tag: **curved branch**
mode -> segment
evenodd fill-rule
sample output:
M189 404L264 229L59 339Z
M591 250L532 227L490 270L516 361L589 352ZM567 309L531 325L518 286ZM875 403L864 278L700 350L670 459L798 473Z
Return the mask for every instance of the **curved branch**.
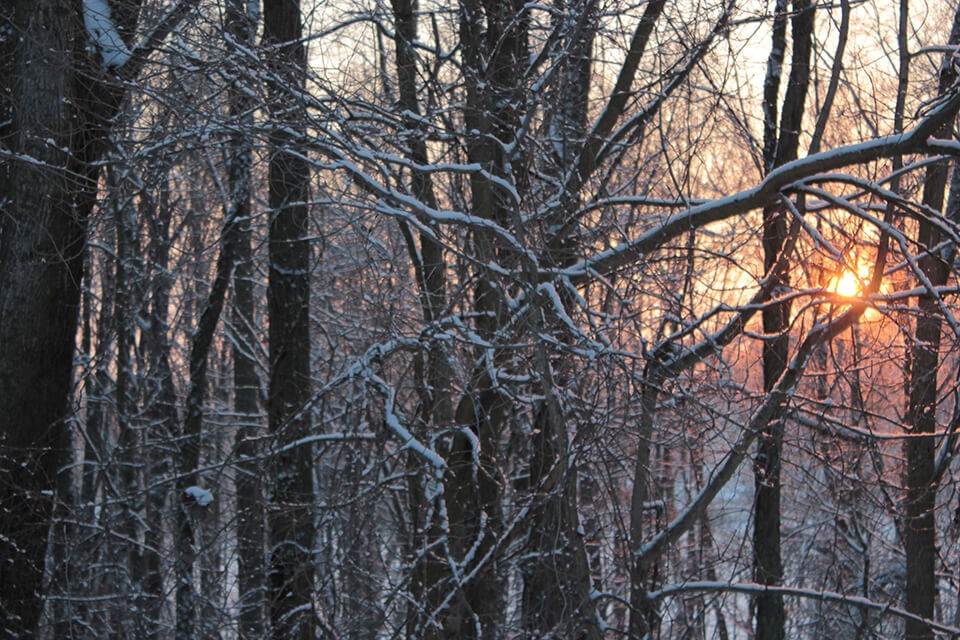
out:
M690 208L634 239L575 264L560 272L575 282L582 282L594 274L608 274L632 263L689 230L745 214L769 204L778 193L795 182L823 172L894 156L943 150L944 144L930 139L945 122L949 122L960 109L960 91L952 91L915 128L905 133L886 136L805 157L785 164L773 170L755 187Z
M839 593L794 587L784 587L768 586L751 583L731 583L699 581L670 587L648 594L648 598L652 601L659 600L685 593L720 593L729 592L751 594L770 592L795 597L813 599L850 605L860 609L877 611L881 616L886 615L925 623L935 630L955 636L960 633L960 628L947 625L916 615L897 607L877 602L861 596L851 596Z

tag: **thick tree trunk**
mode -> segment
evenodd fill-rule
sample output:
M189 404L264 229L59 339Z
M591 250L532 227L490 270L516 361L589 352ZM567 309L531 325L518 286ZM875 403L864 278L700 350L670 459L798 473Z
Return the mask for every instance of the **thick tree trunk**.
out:
M304 126L298 115L305 108L297 94L305 88L306 50L302 39L302 27L299 0L267 0L264 4L263 44L272 75L269 91L271 117L275 127L270 136L269 199L269 286L268 290L270 373L268 404L270 430L280 451L272 461L269 522L270 556L268 583L274 638L313 639L316 620L313 603L315 533L312 447L308 445L287 446L311 433L311 415L304 410L310 395L310 351L309 306L310 247L308 237L309 167L288 130Z
M123 65L109 66L81 34L83 4L74 0L21 0L14 5L14 32L24 36L18 39L8 94L13 116L9 129L0 132L14 155L0 173L0 371L17 373L0 376L0 509L5 515L0 526L0 552L12 562L0 565L0 609L9 614L8 633L31 633L43 608L39 593L60 447L65 445L63 422L67 410L82 279L88 217L95 204L100 160L106 147L107 136L125 93L115 74L135 76L146 56L197 0L185 0L166 19L145 48ZM140 0L129 0L110 5L118 32L129 36L138 18Z
M67 168L71 134L72 71L70 65L77 25L73 3L66 0L32 0L15 3L15 30L25 34L17 46L11 97L13 118L10 150L32 160L7 160L0 176L0 373L0 479L0 581L0 615L5 620L0 633L10 637L28 637L36 626L42 609L41 589L45 551L70 386L75 331L79 310L85 226L84 209L73 209L71 178Z
M547 384L548 399L539 408L534 426L533 451L530 469L530 486L533 502L529 537L526 549L529 559L523 568L524 586L522 604L524 637L532 640L542 638L566 638L572 640L598 640L602 637L591 592L590 572L576 501L577 473L571 466L567 427L553 388Z

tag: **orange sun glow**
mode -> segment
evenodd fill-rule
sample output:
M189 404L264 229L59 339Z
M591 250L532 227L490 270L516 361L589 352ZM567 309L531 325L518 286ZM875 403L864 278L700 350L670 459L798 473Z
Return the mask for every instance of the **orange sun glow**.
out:
M845 269L842 273L834 277L830 283L829 290L843 297L856 297L862 294L862 286L860 278L851 270Z

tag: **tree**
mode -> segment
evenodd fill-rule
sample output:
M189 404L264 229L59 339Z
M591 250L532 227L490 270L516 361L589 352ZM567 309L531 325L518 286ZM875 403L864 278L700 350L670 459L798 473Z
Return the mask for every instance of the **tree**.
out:
M905 423L913 437L905 439L904 454L906 459L904 517L904 549L906 556L906 610L928 619L933 619L936 599L936 493L938 488L935 434L937 430L938 384L943 307L939 299L931 290L946 284L950 268L937 246L944 238L936 223L923 218L918 224L916 242L923 254L918 258L916 275L925 291L917 298L918 309L913 340L909 352L910 378L908 383L909 399ZM943 216L949 163L946 159L940 159L925 170L921 203L935 216ZM950 58L945 56L939 72L938 92L943 95L956 83L957 73ZM934 630L924 623L914 619L906 622L906 638L921 640L934 638ZM953 45L960 44L960 8L954 18L948 42ZM951 134L951 124L945 123L935 135L948 138ZM901 31L905 31L907 4L901 3Z
M264 637L266 628L265 609L265 572L263 484L257 459L262 452L259 403L260 381L257 364L258 339L256 328L254 289L255 266L252 247L252 236L253 144L244 131L253 124L255 103L248 94L253 80L245 49L253 44L259 19L258 6L242 0L232 0L225 9L224 26L228 50L232 55L234 77L229 96L230 110L235 130L231 137L228 176L229 190L238 223L236 245L236 266L233 279L232 352L234 375L234 403L239 422L236 438L237 467L236 474L237 545L240 603L240 637L251 640Z
M2 535L14 564L5 566L0 581L0 602L14 635L36 627L43 603L39 596L56 473L67 443L68 431L64 428L71 378L73 343L79 311L86 226L96 196L99 167L97 163L104 153L111 121L123 101L124 89L115 79L135 77L148 55L196 1L179 2L135 50L125 40L138 18L139 1L113 7L108 3L86 3L81 12L76 4L53 0L43 3L16 3L13 13L13 30L18 38L12 74L6 79L12 118L8 135L9 157L2 184L3 219L0 223L0 294L3 316L0 337L4 345L0 369L19 374L2 376L0 420L4 426L2 458L7 479L0 502L6 514Z
M811 44L816 6L805 0L792 2L791 30L793 38L791 68L778 129L776 119L781 70L786 47L787 2L779 1L776 7L773 28L773 38L764 87L764 136L763 159L766 173L797 158L810 73ZM758 584L778 586L784 581L780 534L781 504L781 480L784 425L782 419L770 424L758 440L755 464L754 552L754 574ZM763 383L765 392L773 391L787 367L789 359L789 330L791 307L789 300L764 307L762 313L763 331L772 338L763 344ZM788 262L780 259L790 236L787 207L774 203L763 210L763 251L764 267L772 282L772 296L775 300L789 285ZM782 595L776 592L759 595L756 599L756 635L762 640L778 640L784 637L785 616ZM802 201L796 205L802 210Z
M309 329L311 252L308 238L310 169L292 132L305 124L301 114L304 105L299 93L305 90L306 48L302 38L302 20L298 0L267 0L264 4L263 45L268 72L269 107L273 125L269 138L271 156L269 174L269 314L270 376L268 402L270 426L277 452L273 454L270 493L271 508L269 514L270 564L268 575L270 595L270 614L274 638L314 638L316 616L312 606L315 538L312 446L298 441L312 434L312 419L307 407L310 396L310 336Z

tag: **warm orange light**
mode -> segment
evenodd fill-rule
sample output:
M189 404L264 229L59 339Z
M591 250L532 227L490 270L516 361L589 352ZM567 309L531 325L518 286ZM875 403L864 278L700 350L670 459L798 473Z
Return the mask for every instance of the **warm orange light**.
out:
M829 288L832 291L843 297L858 297L862 292L860 280L856 274L849 270L844 270L842 274L834 277Z

